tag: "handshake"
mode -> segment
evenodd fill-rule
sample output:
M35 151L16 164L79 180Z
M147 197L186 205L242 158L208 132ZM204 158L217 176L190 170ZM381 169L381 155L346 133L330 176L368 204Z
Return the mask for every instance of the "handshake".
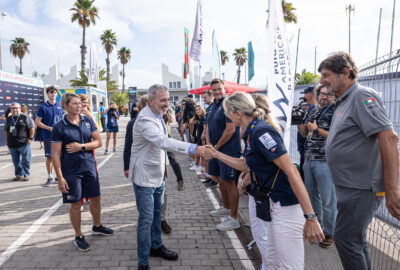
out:
M209 160L213 158L217 158L215 156L218 151L211 145L207 145L203 146L198 146L196 149L196 154L203 158L207 160Z

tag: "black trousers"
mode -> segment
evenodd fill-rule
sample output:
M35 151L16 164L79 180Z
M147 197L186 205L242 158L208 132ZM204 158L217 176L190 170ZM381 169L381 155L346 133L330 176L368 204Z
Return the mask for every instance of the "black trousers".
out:
M176 176L178 182L179 181L183 181L183 179L181 169L179 164L176 160L175 155L171 152L167 152L168 158L171 166Z
M101 117L101 123L103 131L104 133L106 130L105 125L106 127L105 123L105 119L107 118Z

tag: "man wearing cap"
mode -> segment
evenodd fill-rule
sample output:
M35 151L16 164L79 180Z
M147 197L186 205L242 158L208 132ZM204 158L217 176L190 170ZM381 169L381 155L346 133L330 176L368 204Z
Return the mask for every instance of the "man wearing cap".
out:
M302 94L304 94L304 97L307 101L301 104L302 109L306 111L306 115L304 119L306 119L309 113L314 110L315 106L314 96L313 95L314 88L315 87L312 86L305 88ZM300 173L303 180L304 182L304 177L303 166L305 161L305 157L304 154L305 150L304 145L307 139L303 137L299 131L297 133L297 148L300 155Z
M386 200L386 206L393 217L400 220L399 160L398 137L394 131L379 94L374 90L361 85L357 81L358 70L350 54L344 52L340 52L332 55L320 63L318 70L321 74L320 82L326 86L329 93L335 93L338 97L335 103L335 110L326 144L326 156L336 191L338 213L334 232L335 242L344 270L366 270L371 268L366 237L366 230L375 212L383 201L383 194Z

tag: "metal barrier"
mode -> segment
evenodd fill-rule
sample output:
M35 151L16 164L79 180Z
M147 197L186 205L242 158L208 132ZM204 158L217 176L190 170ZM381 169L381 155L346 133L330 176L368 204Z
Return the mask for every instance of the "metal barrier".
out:
M358 82L363 85L372 88L380 94L386 108L389 117L393 124L396 133L400 134L400 50L390 54L386 55L361 67L358 77ZM367 231L367 239L369 243L372 269L387 269L389 270L400 269L400 222L391 216L386 207L384 202L376 213ZM295 163L299 163L299 155L297 151L297 130L296 126L291 126L291 143L289 149L290 156ZM294 99L294 104L301 95L301 91L311 85L295 86Z

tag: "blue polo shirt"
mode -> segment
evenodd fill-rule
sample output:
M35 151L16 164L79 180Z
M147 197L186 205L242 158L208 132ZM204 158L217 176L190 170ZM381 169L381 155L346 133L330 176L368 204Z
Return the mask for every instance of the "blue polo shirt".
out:
M43 118L42 119L42 123L48 126L52 127L61 120L64 114L64 112L60 104L57 101L54 105L46 101L45 103L40 106L38 110L37 117ZM51 132L45 129L42 130L43 138L44 139L50 139L51 137Z
M92 133L97 131L97 127L91 118L81 115L80 116L80 121L79 126L73 124L64 116L53 128L51 138L51 142L62 143L60 158L61 162L61 168L63 176L80 175L91 170L96 169L96 163L94 155L94 150L81 151L71 154L66 151L66 145L73 142L77 142L81 144L92 142Z
M223 133L226 127L226 123L233 123L229 118L225 116L225 112L222 105L225 97L221 99L217 102L216 98L209 107L209 113L208 111L207 121L209 137L211 144L213 145L217 144ZM238 126L235 131L230 140L220 147L219 151L226 153L241 153L240 136L240 129Z
M287 151L280 135L271 125L264 121L256 118L248 126L243 136L246 147L245 148L245 156L246 162L251 171L255 173L258 183L258 188L263 192L268 192L274 180L279 168L272 161L287 153ZM273 202L279 201L282 206L286 206L293 205L298 203L297 199L289 183L288 178L284 172L281 169L278 174L274 187L270 196ZM255 183L252 182L251 187L247 191L252 195L255 188Z
M107 112L107 128L109 129L113 128L118 127L118 121L112 110L109 109ZM119 116L120 116L120 112L119 114L118 110L115 110L116 114Z

